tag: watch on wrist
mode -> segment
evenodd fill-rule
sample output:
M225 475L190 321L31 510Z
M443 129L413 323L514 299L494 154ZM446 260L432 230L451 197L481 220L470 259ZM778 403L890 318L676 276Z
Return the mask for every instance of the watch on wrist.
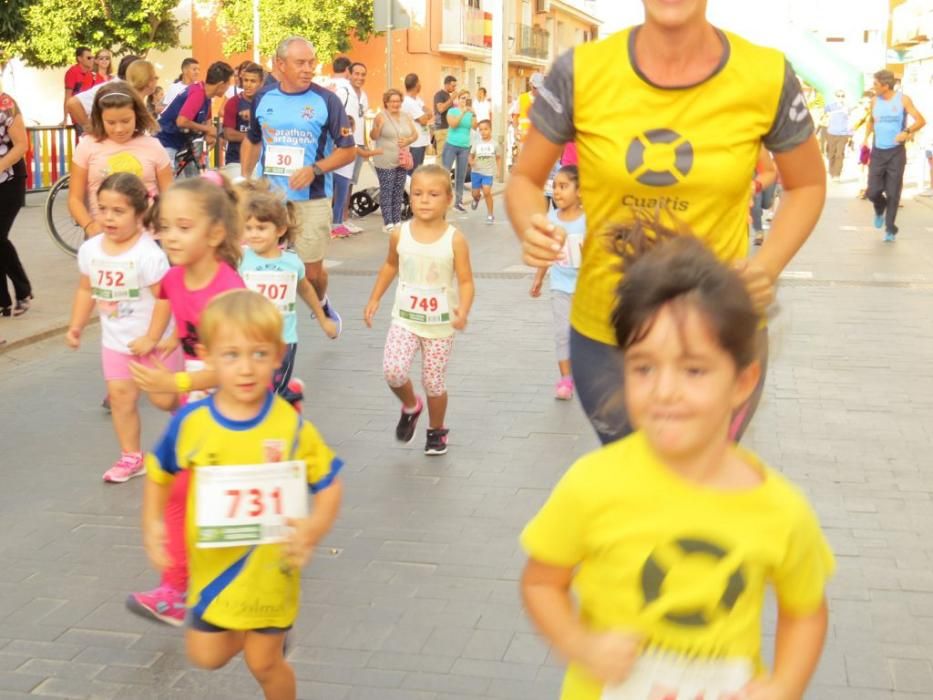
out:
M312 169L316 177L319 176L323 176L325 173L316 163L312 165Z

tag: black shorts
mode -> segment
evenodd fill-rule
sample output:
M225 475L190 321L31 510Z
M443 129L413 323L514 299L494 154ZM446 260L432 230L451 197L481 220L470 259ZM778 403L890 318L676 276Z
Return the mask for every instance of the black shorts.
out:
M247 631L270 635L277 634L286 634L291 628L291 626L282 628L278 627L268 627L245 630L232 630L214 625L204 620L192 610L189 610L186 622L188 627L194 630L202 632L215 633L231 631Z

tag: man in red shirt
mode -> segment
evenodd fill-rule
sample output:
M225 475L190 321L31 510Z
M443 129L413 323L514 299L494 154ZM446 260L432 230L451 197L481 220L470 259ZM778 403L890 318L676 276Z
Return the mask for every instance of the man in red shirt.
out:
M64 118L61 125L67 124L68 118L67 103L70 98L82 91L94 86L94 65L93 54L89 48L83 46L77 48L75 53L76 63L68 69L65 75Z

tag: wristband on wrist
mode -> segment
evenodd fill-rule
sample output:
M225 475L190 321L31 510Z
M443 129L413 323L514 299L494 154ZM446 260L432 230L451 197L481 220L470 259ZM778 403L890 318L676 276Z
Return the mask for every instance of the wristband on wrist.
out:
M189 393L192 388L192 380L190 374L187 372L176 372L174 376L176 387L179 393Z

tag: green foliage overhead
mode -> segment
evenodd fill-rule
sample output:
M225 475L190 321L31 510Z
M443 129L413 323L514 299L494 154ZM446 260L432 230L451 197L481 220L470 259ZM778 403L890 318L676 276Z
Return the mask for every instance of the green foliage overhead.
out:
M135 53L143 56L151 49L167 49L177 45L180 25L172 14L178 0L0 0L2 15L0 22L0 57L18 55L31 65L39 67L60 67L73 63L75 47L85 45L95 51L100 48L108 48L119 54Z
M372 32L373 18L373 0L260 0L260 52L264 57L273 55L277 44L283 39L292 35L304 36L314 43L320 62L329 62L333 57L349 48L352 34L361 39L367 39ZM252 0L224 0L218 19L218 25L225 33L224 51L228 54L246 51L252 49Z

